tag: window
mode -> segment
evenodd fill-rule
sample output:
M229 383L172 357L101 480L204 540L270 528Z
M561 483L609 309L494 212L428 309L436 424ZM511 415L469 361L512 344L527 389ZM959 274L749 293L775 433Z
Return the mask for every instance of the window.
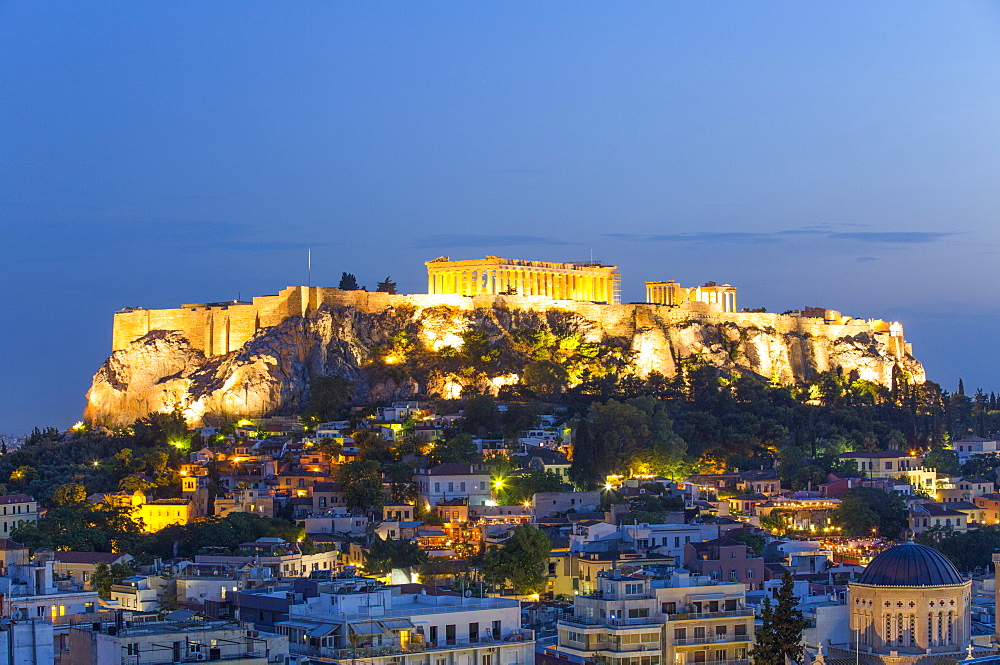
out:
M724 625L717 625L715 628L715 633L716 637L724 637L728 635L728 626Z
M469 638L470 642L478 641L479 637L479 626L478 622L469 623Z
M441 491L440 486L440 482L435 482L434 485L434 490L436 493Z
M642 583L627 583L624 585L625 589L625 594L629 595L632 594L638 594L642 593Z
M647 618L649 615L649 610L645 608L640 609L628 609L628 618Z
M747 579L753 579L754 577L754 571L752 568L748 568L747 571Z
M715 660L719 662L724 662L726 659L727 652L724 648L719 650L715 650Z
M892 468L892 463L891 461L887 461L886 463L885 461L885 469L887 470L891 470Z
M501 620L496 620L492 622L492 633L493 637L499 639L501 636Z
M706 630L704 626L699 626L694 628L694 640L704 640L706 636Z
M747 628L746 624L737 624L734 628L734 635L738 637L745 637L747 634Z
M461 492L465 492L466 490L466 484L465 482L461 482L460 485L460 490Z
M430 626L429 631L429 642L433 643L437 642L438 636L438 626Z
M674 639L677 640L682 641L686 639L686 628L674 628Z
M131 656L135 656L139 655L139 643L128 643L126 646L127 651L127 655Z

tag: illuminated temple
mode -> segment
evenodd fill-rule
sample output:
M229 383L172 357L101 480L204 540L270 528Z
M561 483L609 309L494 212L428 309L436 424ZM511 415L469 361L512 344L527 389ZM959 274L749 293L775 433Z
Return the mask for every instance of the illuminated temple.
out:
M677 281L668 281L646 282L646 302L652 304L679 306L687 302L702 302L717 307L724 312L737 312L736 295L736 287L726 284L718 285L714 282L708 282L702 286L690 288L684 288Z
M599 262L563 263L506 259L488 255L485 259L451 261L448 256L428 261L428 294L494 295L546 296L558 300L570 300L612 304L620 304L620 279L617 267L605 265Z

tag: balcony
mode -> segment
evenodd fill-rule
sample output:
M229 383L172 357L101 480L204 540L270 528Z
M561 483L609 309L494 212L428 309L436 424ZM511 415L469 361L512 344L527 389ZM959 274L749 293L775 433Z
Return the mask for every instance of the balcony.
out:
M569 615L560 617L558 622L573 626L592 627L637 627L653 625L660 626L665 622L665 615L657 613L653 613L649 617L631 618L604 618L581 616L575 616Z
M668 635L668 642L674 646L692 646L741 643L751 642L752 638L750 635L726 635L722 636L712 635L707 635L703 637L696 637L677 639L677 638L670 640Z
M738 609L740 610L691 613L675 613L667 615L667 621L673 621L692 620L714 618L739 617L749 617L754 616L754 612L749 609Z
M318 657L328 662L385 656L390 656L439 651L450 651L486 647L493 647L531 643L535 641L534 630L522 629L507 634L498 639L484 636L474 640L442 640L422 642L412 641L405 646L398 644L349 648L320 647L303 645L298 648L292 644L293 653L303 653L312 657Z
M598 600L615 601L629 600L656 599L656 594L652 590L634 594L618 594L610 592L598 591L587 594L582 594L578 597Z

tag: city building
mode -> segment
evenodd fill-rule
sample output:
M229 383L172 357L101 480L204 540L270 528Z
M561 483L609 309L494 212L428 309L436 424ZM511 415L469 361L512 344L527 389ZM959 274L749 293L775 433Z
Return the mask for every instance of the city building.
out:
M572 616L565 616L558 621L558 654L576 663L603 662L609 665L665 665L699 663L714 665L748 663L748 653L753 641L754 615L745 605L745 586L721 583L702 576L695 576L682 569L673 569L661 575L645 571L628 574L614 568L600 573L597 592L575 596Z
M324 662L341 663L363 662L367 665L392 665L401 663L429 665L532 665L534 652L534 633L521 628L520 603L508 599L465 597L460 594L428 593L425 587L389 587L369 578L347 578L320 583L317 595L288 606L288 619L276 622L277 632L288 637L292 654L320 659Z
M849 599L851 635L850 642L830 645L829 656L836 658L849 658L873 665L881 663L896 665L927 665L945 660L961 661L966 659L971 639L970 605L972 581L963 579L947 557L930 548L912 542L892 547L875 557L857 580L849 584Z
M952 449L958 454L960 462L964 463L970 460L975 455L991 454L1000 452L1000 441L986 438L970 436L952 442Z
M543 296L559 300L571 300L613 304L620 303L620 277L617 267L605 265L599 262L560 263L506 259L494 256L488 256L484 259L451 261L449 257L439 257L428 262L428 294L456 294L470 296L487 294L498 295Z
M708 577L713 580L740 583L746 585L748 589L761 589L765 579L764 557L755 556L753 550L743 542L735 539L730 532L719 538L704 542L693 542L685 544L684 565L692 573Z
M935 470L923 467L923 458L915 453L909 453L902 451L858 451L843 453L838 456L839 460L855 461L861 474L871 478L896 479L903 478L915 488L933 493L936 485L937 474Z
M484 465L464 463L446 463L427 469L418 469L412 480L416 484L419 499L424 505L428 509L450 499L467 497L469 506L485 505L492 500L492 485L489 472Z
M246 624L225 620L210 620L186 610L177 610L167 615L164 621L97 622L73 626L69 631L69 651L62 656L62 665L155 665L202 661L220 661L242 665L272 665L285 662L289 650L287 637L248 629Z
M36 523L38 519L38 513L37 502L30 496L23 494L16 494L12 495L0 495L0 538L5 538L18 526L23 523Z

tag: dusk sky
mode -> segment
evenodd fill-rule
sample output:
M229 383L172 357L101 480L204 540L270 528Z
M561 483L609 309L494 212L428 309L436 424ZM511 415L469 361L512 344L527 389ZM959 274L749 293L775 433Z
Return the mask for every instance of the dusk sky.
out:
M110 352L112 313L125 306L156 308L269 294L306 280L306 250L312 248L313 284L335 286L345 270L370 288L390 274L402 292L426 292L425 261L442 255L568 261L595 258L621 267L624 302L643 300L645 280L730 283L739 287L739 306L779 311L819 305L860 317L899 320L931 379L953 391L960 376L968 389L1000 390L996 266L1000 240L1000 4L984 2L622 2L294 2L0 2L0 214L5 292L0 347L5 372L0 387L0 433L25 433L34 425L66 428L80 418L92 375Z

